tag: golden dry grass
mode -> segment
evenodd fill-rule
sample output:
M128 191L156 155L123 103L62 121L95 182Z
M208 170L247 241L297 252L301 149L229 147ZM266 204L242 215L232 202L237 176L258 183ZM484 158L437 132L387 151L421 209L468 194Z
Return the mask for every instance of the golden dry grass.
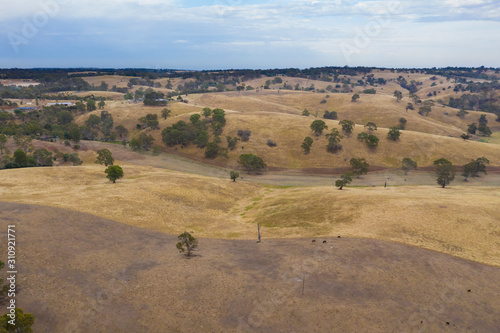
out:
M478 188L450 187L442 190L437 186L422 187L370 188L348 188L342 191L327 187L278 189L274 189L245 209L244 220L248 222L259 223L264 227L266 237L295 237L338 236L371 238L398 242L429 249L480 262L500 266L500 244L498 240L500 233L500 193L497 188L482 187Z
M89 165L78 167L37 168L29 169L5 170L0 173L0 197L2 201L27 203L68 209L100 216L127 224L168 233L178 234L186 230L195 231L199 237L210 237L229 238L248 234L253 227L245 224L236 224L230 211L248 196L253 197L263 191L258 184L234 183L230 181L186 174L148 167L119 164L124 168L125 177L113 184L105 178L104 165Z
M381 188L348 188L340 192L332 187L316 187L286 188L198 176L141 166L134 166L121 163L125 172L125 177L114 185L107 180L100 165L87 165L79 167L37 168L28 169L5 170L0 173L0 195L2 201L32 204L63 208L96 215L127 224L172 234L178 234L185 230L196 232L199 237L222 238L255 239L256 223L263 225L263 238L338 236L371 238L397 242L429 249L488 264L500 265L500 244L496 241L500 235L500 212L498 187L466 187L454 186L444 189L434 186Z

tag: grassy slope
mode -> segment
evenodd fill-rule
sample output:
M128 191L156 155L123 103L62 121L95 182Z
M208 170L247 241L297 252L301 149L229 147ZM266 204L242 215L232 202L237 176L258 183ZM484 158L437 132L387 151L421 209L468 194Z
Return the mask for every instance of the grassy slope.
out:
M147 167L126 165L120 162L125 172L125 178L114 184L107 181L103 172L104 167L96 165L76 167L69 167L5 170L0 173L0 196L3 201L34 204L64 208L97 215L127 224L178 235L184 230L193 231L200 237L255 239L256 223L262 223L264 238L334 236L364 237L394 241L430 249L489 264L500 265L500 245L496 240L500 234L500 215L498 188L454 186L443 190L437 187L351 188L341 191L327 187L283 188L197 176Z

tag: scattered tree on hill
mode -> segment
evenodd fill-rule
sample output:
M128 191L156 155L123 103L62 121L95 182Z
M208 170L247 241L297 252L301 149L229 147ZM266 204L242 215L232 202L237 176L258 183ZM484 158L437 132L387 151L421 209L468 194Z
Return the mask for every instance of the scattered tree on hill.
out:
M340 176L340 179L336 180L335 185L340 190L344 189L343 188L343 187L352 182L352 178L353 174L352 172L348 172L343 174Z
M479 135L483 136L487 136L487 137L491 136L492 132L489 127L485 124L480 124L477 128Z
M456 115L460 118L462 118L462 119L468 114L470 113L468 112L463 108L461 108L457 113Z
M437 183L443 187L441 188L445 188L446 185L448 185L454 180L455 176L455 169L453 165L449 160L442 158L441 159L435 160L433 164L436 166Z
M116 165L110 165L105 171L105 172L107 175L106 177L115 184L116 180L122 178L124 175L123 169L120 166Z
M153 145L154 140L156 140L150 135L145 134L147 133L141 133L138 138L134 137L132 138L129 143L130 148L134 151L148 151Z
M478 121L479 125L487 125L488 122L486 114L481 114L481 115Z
M28 165L28 158L26 152L25 153L22 149L18 149L14 152L13 156L14 160L14 164L15 164L19 167L27 167Z
M234 183L238 177L239 179L239 175L240 176L238 172L234 171L231 171L230 174L230 179L233 180Z
M343 126L342 127L343 132L349 137L352 132L354 127L354 122L349 120L343 120L339 122L339 125Z
M358 177L356 178L360 178L360 175L367 174L369 165L366 161L365 158L351 158L350 163L352 169L352 173Z
M368 130L368 131L370 135L372 131L376 131L377 130L377 126L376 124L372 122L369 122L363 127Z
M315 120L311 123L310 127L312 131L313 130L316 135L316 136L320 136L323 132L323 130L328 129L328 127L323 120Z
M225 111L222 109L217 108L217 109L212 110L212 123L211 123L214 134L221 134L224 126L225 126L226 122L225 115Z
M0 134L0 155L3 155L6 150L7 137L3 134Z
M484 157L479 158L475 159L477 160L473 160L464 166L464 171L462 175L463 176L465 177L464 181L468 181L469 176L470 177L478 177L478 173L482 172L487 175L485 166L489 164L489 160Z
M374 149L378 146L379 140L380 139L376 136L372 134L370 134L366 137L365 142L369 148Z
M77 124L73 123L72 122L69 126L68 131L69 137L76 143L80 142L81 138L81 132L80 128Z
M327 134L326 136L328 140L327 149L327 151L335 153L336 152L342 149L342 145L340 145L340 142L343 137L336 128L332 129L331 133Z
M191 123L195 126L200 122L201 116L200 114L192 114L189 119Z
M327 119L336 120L338 116L336 111L325 111L323 117L325 119Z
M310 114L308 110L306 109L305 108L302 112L302 116L309 116Z
M241 139L244 143L245 142L249 141L249 139L251 135L251 131L249 130L239 130L238 129L237 134Z
M408 103L406 107L406 111L410 110L414 110L414 105L412 103Z
M90 112L96 110L96 104L95 100L91 99L89 99L86 104L87 110L88 111Z
M38 149L34 151L33 156L37 164L37 166L52 166L53 164L53 154L46 149L44 148L42 149Z
M85 125L90 128L94 129L98 129L101 121L101 118L98 116L93 114L88 117L89 118L85 121Z
M472 124L468 125L467 133L475 135L477 130L477 125L474 121Z
M107 167L109 165L113 165L114 161L114 159L110 150L105 148L97 151L98 156L97 157L95 162L93 163L99 164L103 164Z
M193 237L190 233L186 232L185 232L178 236L179 241L176 245L176 248L182 253L186 252L187 257L190 257L193 250L198 247L198 240Z
M83 163L79 157L78 153L74 153L70 154L64 154L63 157L64 162L70 162L75 166L81 165Z
M395 90L394 93L394 97L396 98L397 102L400 102L402 100L403 96L402 92L397 90Z
M116 133L118 134L120 138L124 138L128 136L128 130L122 125L118 125L120 126L116 126L115 129Z
M423 106L419 108L418 114L422 115L423 116L428 116L429 114L432 110L431 106L433 105L427 101L425 101Z
M166 108L165 108L161 111L161 115L163 119L167 119L168 115L169 116L171 112L172 111Z
M301 145L301 147L304 151L305 154L308 154L310 151L312 145L314 141L313 140L311 137L306 137L303 141Z
M103 109L105 105L105 103L102 99L98 104L98 108L101 109Z
M26 313L20 308L15 307L14 312L14 318L10 318L10 313L5 314L0 317L0 332L32 333L33 331L32 327L35 321L35 316L30 313Z
M27 136L17 133L13 138L16 145L19 149L22 149L26 154L31 147L32 149L31 141L32 143L32 138L28 136Z
M265 169L267 166L261 158L253 154L241 154L239 158L239 162L242 166L246 168L247 172L250 173L250 171L254 171L258 172L261 170Z
M465 134L461 134L461 136L460 136L464 141L470 139L471 136L467 133L463 133Z
M215 142L208 142L206 146L205 154L205 158L210 159L214 159L219 155L227 158L227 149L221 147Z
M203 108L202 112L206 120L207 119L210 117L211 117L212 113L212 110L210 108L206 107L204 108Z
M142 124L142 128L144 129L149 127L153 129L159 129L159 125L158 116L157 114L148 114L144 117L139 118L139 122Z
M357 102L357 101L360 97L361 96L357 93L355 93L352 97L351 102Z
M418 168L417 167L417 162L412 160L411 158L405 157L402 161L402 168L405 172L405 175L407 175L410 170Z
M238 137L234 137L228 136L226 138L228 146L228 149L232 151L233 150L236 148L237 144L240 139Z
M403 130L406 128L407 121L406 119L402 117L402 118L399 119L399 127L402 131Z
M388 138L394 141L397 141L400 137L401 133L398 126L394 126L392 127L391 127L388 133Z

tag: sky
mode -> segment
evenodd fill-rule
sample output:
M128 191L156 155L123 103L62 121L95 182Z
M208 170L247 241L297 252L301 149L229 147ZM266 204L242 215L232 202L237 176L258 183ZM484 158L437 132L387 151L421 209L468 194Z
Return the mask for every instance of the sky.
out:
M400 0L388 1L366 0L165 0L8 0L0 2L0 68L67 67L184 69L192 70L229 69L303 68L329 66L413 67L411 68L458 66L474 67L479 66L500 67L500 0Z

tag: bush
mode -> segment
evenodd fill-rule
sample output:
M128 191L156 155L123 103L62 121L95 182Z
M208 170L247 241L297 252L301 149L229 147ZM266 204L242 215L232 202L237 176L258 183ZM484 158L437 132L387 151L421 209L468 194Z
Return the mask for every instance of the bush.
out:
M70 146L70 142L67 140L65 140L64 143L65 146Z
M336 111L325 111L324 115L323 116L324 120L325 119L337 120L338 116Z
M244 142L248 142L251 135L251 131L249 130L238 130L237 133L238 136L242 138L240 139Z
M76 144L74 145L74 149L79 149L82 147L80 145Z
M278 145L270 139L267 140L267 145L270 147L274 147Z

